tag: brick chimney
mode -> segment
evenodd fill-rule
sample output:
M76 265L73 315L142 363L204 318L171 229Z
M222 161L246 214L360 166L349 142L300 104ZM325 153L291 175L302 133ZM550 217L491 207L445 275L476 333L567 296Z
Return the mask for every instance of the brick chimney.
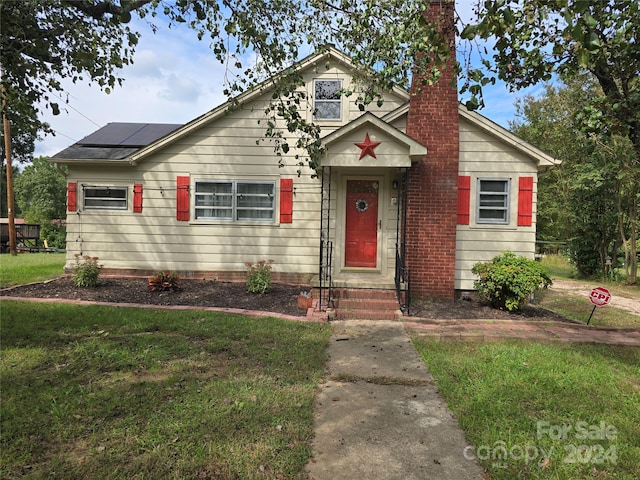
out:
M427 155L411 168L409 176L407 215L406 264L410 268L412 293L417 297L453 300L455 295L456 219L459 150L458 96L454 69L455 59L454 0L430 0L425 14L430 21L439 23L450 43L451 55L438 82L432 85L420 85L420 79L414 76L407 122L407 134L427 147Z

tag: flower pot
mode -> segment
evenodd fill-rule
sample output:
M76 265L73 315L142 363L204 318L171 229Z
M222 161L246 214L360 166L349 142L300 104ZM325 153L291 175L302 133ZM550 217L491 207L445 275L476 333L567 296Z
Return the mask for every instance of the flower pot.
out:
M312 307L313 301L312 297L310 297L302 295L298 295L297 300L297 305L299 309L307 310L308 309Z

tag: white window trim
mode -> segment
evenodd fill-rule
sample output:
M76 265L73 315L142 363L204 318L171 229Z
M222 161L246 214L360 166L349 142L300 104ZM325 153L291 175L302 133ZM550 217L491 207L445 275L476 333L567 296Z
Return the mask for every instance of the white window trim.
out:
M125 186L112 186L82 185L83 208L86 210L128 210L129 206L129 188ZM125 192L124 198L99 197L87 196L87 190L120 190ZM87 199L98 199L107 202L112 202L114 205L103 205L99 206L93 205L87 205ZM121 205L123 201L125 205Z
M316 100L316 83L319 81L332 81L339 82L339 90L342 90L343 86L343 79L337 78L315 78L313 81L313 120L320 122L338 122L342 121L343 113L343 99L341 94L338 99L330 100ZM322 103L339 102L339 110L340 114L338 118L320 118L316 116L316 106L318 102Z
M194 211L194 222L213 223L247 224L272 224L276 223L277 213L277 201L276 197L277 193L276 184L276 180L255 180L233 179L196 179L194 185L193 205ZM248 218L238 219L238 195L237 190L238 184L253 184L270 185L272 188L272 204L271 208L256 207L256 209L265 210L269 210L273 213L271 218ZM232 198L231 213L231 218L198 216L198 210L202 209L217 208L209 206L196 206L197 186L200 183L232 184L231 193Z
M477 178L476 205L476 223L484 225L510 225L511 207L511 202L512 198L511 191L511 178L498 178L484 177L482 178ZM481 195L492 195L490 194L501 195L505 195L505 207L482 207L480 201ZM483 181L489 181L506 182L506 191L502 193L492 192L481 192L481 185ZM481 210L505 210L505 219L483 219L480 215Z

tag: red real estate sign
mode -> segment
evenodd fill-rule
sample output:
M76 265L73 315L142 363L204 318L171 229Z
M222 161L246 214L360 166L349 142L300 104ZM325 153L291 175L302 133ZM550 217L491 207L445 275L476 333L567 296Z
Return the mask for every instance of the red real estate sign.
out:
M591 290L590 296L589 294L589 299L591 303L597 306L603 306L608 304L611 298L610 292L606 288L602 287L596 287Z

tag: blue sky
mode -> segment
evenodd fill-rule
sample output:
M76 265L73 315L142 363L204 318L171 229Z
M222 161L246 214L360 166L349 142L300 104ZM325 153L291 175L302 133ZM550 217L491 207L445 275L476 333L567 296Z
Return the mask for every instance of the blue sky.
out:
M58 116L46 114L43 119L50 123L56 134L36 143L35 155L51 156L108 123L117 122L186 123L224 102L227 98L222 94L225 71L225 67L217 62L207 43L198 41L194 32L183 25L173 30L162 24L155 35L142 21L136 21L133 26L141 32L142 37L136 49L134 63L122 71L123 86L114 88L108 96L97 85L79 84L63 81L67 95L61 98L69 101ZM516 99L527 94L536 95L542 91L542 85L511 94L504 85L485 87L485 108L479 112L495 122L506 127L515 114L514 104ZM462 0L456 5L459 13L472 3Z

